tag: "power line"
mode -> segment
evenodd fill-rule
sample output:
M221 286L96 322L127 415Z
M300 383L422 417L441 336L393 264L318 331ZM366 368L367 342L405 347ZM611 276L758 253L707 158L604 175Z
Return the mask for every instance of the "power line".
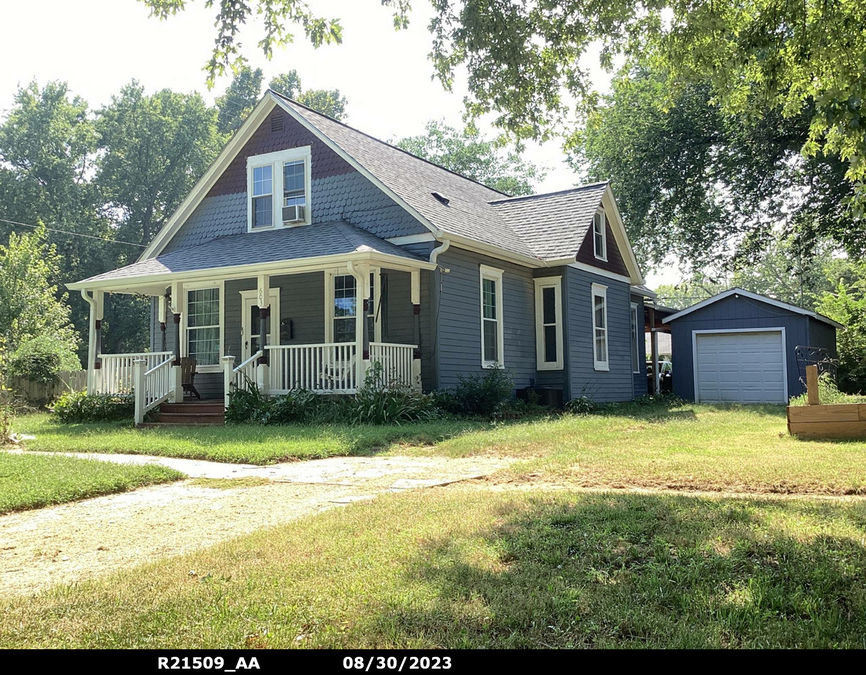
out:
M128 245L146 249L145 245L124 241L107 239L93 235L62 230L41 225L32 224L0 218L0 222L37 229L41 227L51 232L92 239L106 243Z

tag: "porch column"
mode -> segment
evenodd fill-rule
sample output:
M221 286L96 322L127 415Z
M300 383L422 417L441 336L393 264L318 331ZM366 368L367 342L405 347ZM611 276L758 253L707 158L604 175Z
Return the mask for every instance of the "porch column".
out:
M182 282L175 282L171 284L170 307L174 324L174 361L171 368L171 375L172 401L177 402L183 402L182 373L180 362L183 353L183 346L181 322L184 305L184 290Z
M658 356L658 340L657 336L655 310L654 307L648 307L649 314L651 345L651 356L653 380L653 394L658 394L660 389L659 365Z
M95 356L94 369L97 371L101 369L101 360L100 356L102 352L101 344L102 342L102 324L104 317L104 292L98 290L94 292L95 307L96 313L94 325L95 333Z
M414 332L414 340L415 348L413 353L412 374L412 386L421 391L421 351L420 314L421 309L420 300L420 270L411 270L410 300L413 306Z
M158 316L161 340L160 345L160 351L167 351L167 346L166 323L169 294L167 291L164 295L158 298Z
M356 280L355 313L356 344L357 382L357 388L361 388L364 384L367 368L369 364L369 342L366 325L366 305L369 300L369 265L355 265L349 263L349 270Z
M259 360L256 371L257 373L257 384L262 394L268 394L269 376L269 354L267 350L267 335L268 321L270 309L270 298L269 275L265 274L260 274L257 278L257 301L259 309L260 324L259 331L260 348L263 353Z

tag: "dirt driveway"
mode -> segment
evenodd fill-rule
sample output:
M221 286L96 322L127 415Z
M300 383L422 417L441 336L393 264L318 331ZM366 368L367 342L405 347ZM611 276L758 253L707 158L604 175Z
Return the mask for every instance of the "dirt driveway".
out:
M224 541L250 532L387 492L430 487L487 475L509 464L507 460L388 457L347 457L267 466L239 465L158 457L106 455L76 455L120 463L158 463L175 468L194 478L215 480L217 487L205 487L209 481L187 481L0 517L0 595L24 594L42 590L56 583L79 581L168 556L174 556ZM226 479L255 478L264 484L242 479L234 488Z

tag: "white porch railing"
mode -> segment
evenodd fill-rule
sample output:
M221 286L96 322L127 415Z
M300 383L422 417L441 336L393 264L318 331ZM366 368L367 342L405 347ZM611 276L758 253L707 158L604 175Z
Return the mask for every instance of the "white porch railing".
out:
M370 364L381 363L381 371L375 384L380 387L399 386L415 386L413 369L415 345L370 342Z
M355 343L331 343L327 344L293 345L289 346L275 345L266 345L269 355L270 393L283 394L293 389L305 389L318 393L332 393L343 394L356 393L358 386L357 352Z
M257 383L256 370L258 361L263 355L263 351L259 350L232 370L232 378L229 384L234 384L235 388L246 391L249 390L252 385Z
M172 370L173 356L168 352L168 357L153 367L146 370L148 361L143 358L137 359L133 365L133 389L135 401L135 424L141 424L147 412L174 396L175 383L172 376Z
M145 370L148 371L161 364L172 356L172 352L166 351L162 352L133 353L125 354L100 354L101 368L95 372L95 393L102 394L127 394L132 392L134 385L134 379L135 361L142 358L145 362Z

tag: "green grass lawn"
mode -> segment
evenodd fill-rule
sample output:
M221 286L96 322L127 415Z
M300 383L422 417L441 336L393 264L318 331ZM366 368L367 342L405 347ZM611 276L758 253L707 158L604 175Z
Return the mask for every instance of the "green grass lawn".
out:
M240 463L265 464L298 459L315 459L336 456L368 454L404 443L415 445L432 444L450 436L490 425L477 422L438 421L400 426L286 426L230 425L214 427L192 427L136 429L124 423L60 424L44 413L24 416L15 422L15 431L36 436L26 443L26 449L57 452L96 452L159 455Z
M136 466L120 465L95 460L39 455L16 454L0 451L0 514L19 510L30 509L112 493L120 492L148 485L176 480L185 477L182 473L160 466Z
M663 407L624 405L604 414L528 422L456 435L433 446L398 450L409 453L461 457L480 455L510 456L520 460L505 472L510 479L562 482L576 486L635 487L744 492L866 494L866 441L802 441L788 435L784 406L719 406L686 404L669 410Z
M392 495L247 536L197 553L122 572L100 580L62 587L41 595L0 602L0 647L205 648L280 647L669 647L865 647L866 637L866 508L864 504L795 499L775 500L483 489L476 485Z

